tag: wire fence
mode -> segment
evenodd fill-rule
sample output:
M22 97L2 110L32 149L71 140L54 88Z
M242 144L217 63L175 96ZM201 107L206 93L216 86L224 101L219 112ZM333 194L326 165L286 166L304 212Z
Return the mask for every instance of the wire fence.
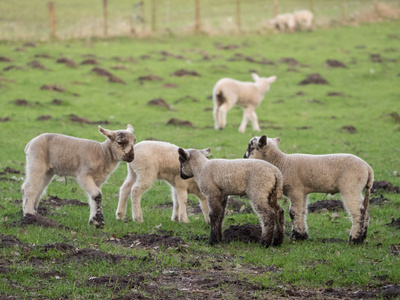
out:
M400 0L224 0L220 1L208 0L148 0L144 1L134 0L54 0L50 2L39 0L0 0L0 40L47 40L51 38L63 39L119 36L133 36L202 34L215 35L252 32L263 32L271 30L268 21L278 14L304 9L312 10L315 16L314 27L323 27L341 24L352 24L360 22L370 22L400 17Z

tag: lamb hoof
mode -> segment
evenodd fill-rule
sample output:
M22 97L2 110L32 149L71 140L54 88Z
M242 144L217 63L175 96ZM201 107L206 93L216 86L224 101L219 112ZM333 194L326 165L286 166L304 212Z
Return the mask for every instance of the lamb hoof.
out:
M271 247L271 243L268 243L264 241L261 241L260 243L262 247L269 248L270 245Z
M304 240L308 239L308 234L307 232L303 233L300 233L296 231L292 231L291 238L294 240Z
M98 228L102 229L106 226L105 225L104 221L100 222L98 222L94 220L90 220L89 223L91 225L95 225L97 229Z
M351 236L350 235L349 242L350 245L363 244L364 238L363 236L357 237L359 238L354 238Z

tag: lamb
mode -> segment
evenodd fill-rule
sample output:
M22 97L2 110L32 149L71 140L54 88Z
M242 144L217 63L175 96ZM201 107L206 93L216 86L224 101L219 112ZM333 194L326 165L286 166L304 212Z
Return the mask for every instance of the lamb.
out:
M150 141L143 141L135 145L135 160L127 165L128 169L128 175L120 189L118 208L116 212L116 218L120 220L124 220L126 214L127 198L131 192L132 208L132 218L138 222L143 222L143 218L140 203L142 194L151 187L154 181L158 179L166 181L170 185L173 202L173 209L172 220L187 223L189 222L186 210L187 194L194 194L200 201L205 220L209 225L209 211L206 199L199 189L194 179L184 180L180 177L178 148L177 146L166 142Z
M296 23L295 19L294 14L288 13L284 13L286 14L279 14L269 21L269 24L277 29L282 32L288 31L289 32L294 32L295 30Z
M89 197L90 211L89 224L93 224L99 228L103 228L105 224L101 205L102 199L101 186L116 167L120 161L132 162L134 159L134 144L136 140L133 127L129 124L126 130L113 131L98 127L99 132L108 138L103 144L96 141L78 138L59 134L49 133L41 134L30 141L25 148L26 160L26 178L22 186L23 200L22 208L24 216L37 213L40 197L50 183L54 175L65 176L74 176L79 184L87 193Z
M243 119L239 128L239 132L244 133L246 129L247 121L251 120L254 131L260 131L260 129L257 116L254 109L259 106L265 95L270 90L270 86L277 78L275 75L267 78L261 77L254 73L251 75L255 82L243 82L228 78L220 79L215 85L213 89L213 102L214 106L213 110L213 114L215 122L215 129L223 129L226 125L226 113L236 104L244 108Z
M250 199L254 211L258 214L261 224L262 229L261 244L267 247L271 245L279 245L283 243L284 212L277 200L282 197L282 175L277 168L268 163L260 163L254 160L237 159L233 160L219 159L208 160L206 157L209 153L210 149L197 150L193 149L185 150L179 147L180 172L181 178L185 179L194 178L199 187L201 192L206 196L210 211L211 232L209 242L212 245L222 240L222 226L228 195L247 195Z
M295 240L302 240L308 238L306 221L307 195L311 193L329 193L331 194L340 193L346 208L352 219L352 226L349 239L349 244L361 244L366 237L369 221L368 209L370 190L372 186L374 174L372 168L364 161L358 157L350 154L337 154L319 155L297 154L286 154L280 151L278 147L281 138L267 138L264 134L260 138L256 137L251 139L244 157L264 160L276 166L283 173L283 193L290 198L291 204L289 214L293 222L291 238ZM362 191L365 187L365 197L362 196Z
M313 22L314 16L312 12L308 10L298 10L300 11L295 11L293 14L296 26L297 29L301 30L306 29L310 31L311 31L312 24Z

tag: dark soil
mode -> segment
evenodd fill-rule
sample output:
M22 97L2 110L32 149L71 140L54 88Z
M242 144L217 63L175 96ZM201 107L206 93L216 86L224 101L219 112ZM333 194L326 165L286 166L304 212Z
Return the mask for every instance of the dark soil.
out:
M310 103L314 103L322 105L325 105L325 103L320 101L316 99L310 99L309 101Z
M5 236L0 234L0 248L10 247L21 246L26 245L23 243L17 238L13 235L11 235Z
M180 77L187 76L201 76L195 71L191 71L183 69L179 69L181 70L178 70L171 74L171 76L176 76Z
M377 63L382 63L382 59L380 54L371 54L370 57L371 61Z
M381 205L385 204L389 202L389 199L383 197L383 195L379 195L381 196L377 198L372 198L369 200L371 204L377 205Z
M40 116L36 119L39 121L46 121L52 118L52 116L50 115L44 115Z
M158 249L158 247L162 246L166 248L172 247L174 248L185 247L186 245L185 241L181 238L176 236L167 235L145 234L141 234L139 235L126 235L121 238L110 238L107 242L114 244L119 244L123 246L132 248L135 247L145 247L154 248Z
M312 73L314 74L309 74L306 79L305 79L299 83L299 85L316 84L328 84L328 81L322 77L319 73Z
M0 123L5 122L11 121L11 118L10 117L6 117L4 118L0 118Z
M121 276L116 276L114 275L110 276L92 277L87 280L87 285L92 286L97 286L106 287L115 291L126 289L134 289L144 285L145 279L142 275L138 276L135 274L131 275ZM135 297L133 299L141 299ZM148 281L148 278L146 278L146 281Z
M0 62L12 62L12 60L6 57L0 56Z
M351 134L355 134L357 131L355 127L351 125L346 125L348 126L344 126L340 129L347 131L347 133Z
M329 96L336 96L345 97L345 95L343 93L339 92L330 92L326 95Z
M28 43L24 43L23 46L24 47L30 47L35 48L36 46L37 45L33 42L26 42Z
M167 123L167 125L185 126L189 127L194 128L193 122L192 124L190 121L180 120L175 118L171 118Z
M38 58L47 58L48 59L52 58L52 57L46 54L37 54L33 57Z
M155 75L145 75L147 76L142 76L138 78L138 81L160 81L163 79Z
M0 175L5 175L6 173L15 174L22 174L22 172L18 170L12 168L8 166L2 171L4 172L0 172Z
M165 57L171 57L177 59L182 60L186 59L184 57L180 55L176 55L168 52L166 51L161 51L160 54Z
M233 197L229 197L228 200L227 205L227 209L226 214L229 214L233 212L236 213L252 213L253 211L250 205L250 204L240 200Z
M83 123L89 124L102 125L107 125L111 124L106 120L102 121L91 121L84 117L80 117L73 114L70 114L69 117L72 122Z
M225 230L223 234L225 242L238 241L244 242L247 243L259 243L260 241L261 233L261 229L260 225L257 225L245 224L243 225L232 225L227 229Z
M99 76L108 77L108 81L111 82L116 83L120 83L125 85L126 84L125 81L124 81L118 77L117 77L108 71L104 69L95 67L97 68L94 68L90 71L95 73Z
M347 68L347 66L343 63L337 60L332 60L328 59L326 62L328 66L332 67L341 68Z
M383 181L374 181L371 191L373 193L377 193L378 191L382 191L384 192L400 194L400 187L396 186L394 186L391 182Z
M300 127L296 127L297 130L306 130L314 128L311 126L302 126Z
M62 63L67 65L67 66L76 68L77 66L77 65L73 60L66 58L60 58L62 59L58 59L57 62L58 63Z
M400 255L400 244L394 245L393 243L390 247L390 253L396 256L399 255Z
M97 65L99 64L97 60L93 59L87 59L83 61L79 64L84 65Z
M153 99L148 102L148 105L153 106L160 106L165 108L169 110L172 110L170 106L164 99L160 98L155 98L157 99Z
M397 112L393 112L389 114L388 114L395 122L396 123L400 123L400 116Z
M314 203L308 205L308 212L312 213L321 211L322 209L326 209L330 212L332 212L343 211L344 209L343 202L339 200L321 200L323 201L318 201Z
M166 83L161 86L164 88L177 88L180 87L176 84L170 83Z
M59 92L65 92L65 89L61 87L54 84L55 85L44 85L39 89L44 90L49 90Z
M391 226L396 228L399 229L400 229L400 219L399 217L396 221L395 219L392 215L392 218L391 223L386 224L387 226Z
M53 105L57 105L57 106L62 104L63 101L58 99L53 99L51 103Z
M30 66L35 69L48 70L47 68L38 61L36 60L35 60L31 62L26 65Z
M103 261L108 261L114 263L114 264L119 263L123 260L137 260L139 259L135 256L127 256L111 254L94 249L85 248L83 249L79 249L72 253L65 256L63 260L68 262L72 260L78 261L99 260Z
M56 196L49 196L49 198L47 199L43 199L40 203L41 206L45 205L53 208L60 208L60 207L68 205L69 206L88 206L88 203L82 202L76 199L70 199L72 200L65 199L61 199Z
M191 102L196 102L196 103L200 101L196 98L192 96L188 95L187 95L185 96L184 96L175 101L174 104L177 104L183 101L189 100Z
M120 66L116 65L117 66L112 66L111 69L116 70L126 70L128 69L124 66Z
M285 63L291 66L298 66L301 64L295 59L290 57L288 58L282 58L278 61L281 63Z
M234 50L240 48L240 46L235 44L223 45L220 43L216 43L214 44L217 49L224 50Z
M69 229L69 228L62 225L55 221L38 214L37 215L27 214L19 221L12 223L11 226L17 226L22 227L30 225L41 226L45 228L49 228L54 227L60 228Z
M17 66L13 65L9 65L11 66L6 67L2 70L7 71L14 69L17 70L21 70L24 68Z

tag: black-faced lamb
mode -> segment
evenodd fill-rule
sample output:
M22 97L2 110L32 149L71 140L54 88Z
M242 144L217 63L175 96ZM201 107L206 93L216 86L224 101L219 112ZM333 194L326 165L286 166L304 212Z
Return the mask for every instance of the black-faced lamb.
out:
M132 210L132 217L134 221L143 222L142 212L140 203L142 194L146 192L153 184L157 179L166 181L170 185L173 202L173 209L172 220L187 223L189 222L186 211L187 197L188 194L194 194L199 199L203 214L206 222L209 223L209 211L206 199L199 189L194 179L184 180L180 177L178 148L177 146L166 142L150 141L143 141L135 145L135 160L127 165L128 171L128 175L120 189L118 208L116 212L116 218L123 221L126 215L127 199L131 192Z
M307 239L308 237L306 221L307 201L307 195L311 193L329 193L331 194L340 193L343 199L344 205L352 219L352 226L349 239L350 244L362 243L366 237L369 223L369 215L368 210L370 190L372 186L374 174L372 168L364 161L358 157L350 154L336 154L320 155L298 154L284 154L278 147L281 138L268 138L264 135L260 137L255 137L251 139L244 157L258 159L266 161L276 166L283 173L283 193L290 198L291 204L289 214L293 222L291 238L296 240ZM365 197L362 196L362 192L365 187Z
M101 186L116 167L120 161L130 162L134 160L134 144L136 140L133 127L129 124L126 130L113 131L98 127L99 132L108 138L102 143L96 141L68 136L60 134L48 133L41 134L30 141L25 148L26 160L26 178L22 186L23 200L23 215L36 214L40 199L42 194L51 181L54 175L75 177L80 186L86 191L89 197L90 213L89 223L101 228L104 228L104 219L102 209L102 199Z
M283 241L284 235L283 231L284 225L284 212L277 201L282 195L282 174L277 168L270 164L265 162L261 164L256 160L234 159L236 160L216 159L208 160L206 157L211 149L196 150L194 149L185 150L179 147L180 172L182 179L194 178L199 187L201 192L206 196L210 212L211 231L210 236L209 243L214 244L221 241L223 237L222 231L222 227L228 195L238 195L242 196L247 195L251 202L254 211L258 214L261 223L262 233L260 243L265 246L274 245L280 245Z
M215 129L223 129L226 125L226 114L235 104L244 108L243 117L242 121L239 127L239 132L245 132L248 120L251 121L254 131L260 131L260 129L257 116L255 112L255 108L258 107L264 98L265 94L270 90L270 86L277 78L275 75L267 78L261 77L254 73L252 75L255 82L244 82L228 78L222 78L216 83L213 89L213 113L215 124Z

